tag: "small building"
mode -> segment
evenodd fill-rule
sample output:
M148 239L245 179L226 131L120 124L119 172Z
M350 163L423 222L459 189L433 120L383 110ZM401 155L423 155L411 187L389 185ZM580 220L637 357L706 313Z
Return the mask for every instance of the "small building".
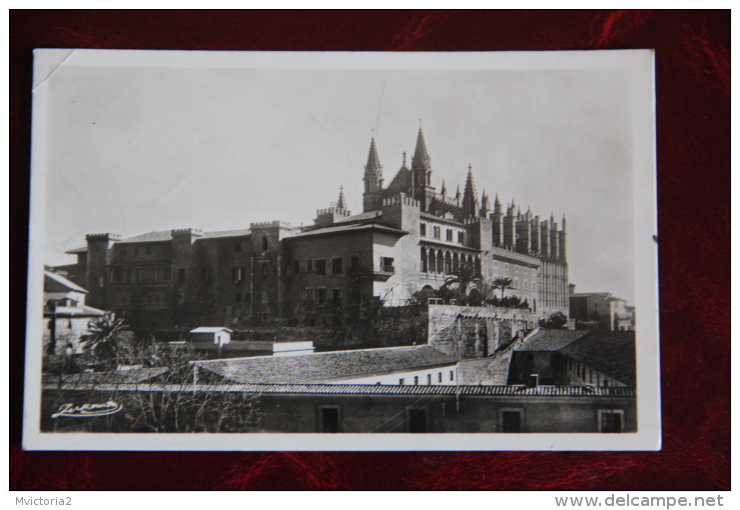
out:
M44 304L43 313L46 326L44 332L44 352L48 354L60 354L66 352L70 354L80 353L82 347L82 343L89 334L89 322L105 315L105 311L85 305L85 301L88 291L62 275L51 271L44 271Z
M636 387L635 340L634 332L626 331L580 330L576 331L556 330L541 330L529 338L514 350L511 361L508 384L532 384L536 375L536 382L544 385L610 387Z
M220 347L231 342L231 338L232 330L224 327L200 327L190 331L190 341L198 343L211 343Z
M570 288L571 292L569 296L570 312L570 319L575 320L578 328L580 324L588 330L588 325L595 324L599 329L615 331L635 331L635 307L627 305L627 301L614 296L610 293L606 292L582 293L575 293L575 285L571 284Z

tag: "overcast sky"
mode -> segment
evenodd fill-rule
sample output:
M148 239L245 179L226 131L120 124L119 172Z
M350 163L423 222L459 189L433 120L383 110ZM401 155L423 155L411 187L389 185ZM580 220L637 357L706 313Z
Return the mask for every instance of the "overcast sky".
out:
M194 227L207 231L246 228L250 223L278 219L297 225L312 223L316 210L337 200L340 183L352 213L362 212L362 177L373 129L386 183L394 177L405 150L410 160L421 120L432 164L432 184L439 189L444 179L449 193L464 185L468 164L472 165L478 192L498 193L503 205L512 200L544 218L567 216L570 280L582 291L606 291L634 301L631 91L629 72L622 69L498 70L312 70L86 66L64 63L48 78L47 196L45 254L47 264L65 264L75 260L62 252L84 245L87 232L115 232L127 237L150 231Z

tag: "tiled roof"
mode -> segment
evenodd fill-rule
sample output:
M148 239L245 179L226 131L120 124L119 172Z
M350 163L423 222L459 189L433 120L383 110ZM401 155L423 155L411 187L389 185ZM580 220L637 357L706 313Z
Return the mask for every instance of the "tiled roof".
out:
M172 241L171 231L167 230L168 231L157 231L146 233L141 235L120 240L118 243L134 243L153 242Z
M561 353L606 375L613 377L619 381L633 387L636 383L635 333L619 331L593 331L559 350Z
M70 280L58 274L49 271L45 271L45 277L49 278L57 283L62 286L71 290L84 293L88 293L88 291L82 287L76 284Z
M523 342L520 346L515 349L518 351L557 351L580 338L589 333L587 330L540 330Z
M444 354L429 345L410 347L401 347L347 351L324 352L300 356L272 357L261 357L192 362L199 367L215 373L227 379L238 383L293 384L317 382L413 370L436 366L454 364L457 357Z
M369 211L338 220L334 223L349 223L363 221L371 219L382 216L382 211Z
M501 396L602 397L635 397L635 389L630 387L556 386L539 386L535 387L517 386L458 386L440 385L434 386L392 385L326 384L234 384L232 385L203 385L195 387L198 392L203 392L277 394L402 395L446 395L450 396L458 394L464 396ZM192 391L192 385L132 384L76 384L64 383L60 389L70 389L108 391L114 390L125 391ZM50 379L44 383L46 389L57 389L59 384Z
M126 383L133 384L142 382L151 379L168 371L169 369L165 367L158 367L154 368L142 368L127 370L105 372L83 373L66 375L62 377L62 382L76 385L79 384L121 384ZM50 375L44 375L44 383L58 383L59 377Z
M247 236L251 234L251 229L239 229L237 230L222 231L210 232L203 232L202 239L220 238L231 237L240 237Z
M286 238L286 240L304 237L330 234L359 232L363 231L378 230L383 232L395 234L401 236L405 235L409 232L394 228L376 224L349 224L351 225L346 225L322 228L305 232Z

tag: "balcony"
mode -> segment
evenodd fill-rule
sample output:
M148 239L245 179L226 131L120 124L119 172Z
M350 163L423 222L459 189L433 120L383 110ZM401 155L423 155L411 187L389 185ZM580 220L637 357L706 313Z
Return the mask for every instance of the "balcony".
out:
M395 274L395 269L393 265L380 265L376 267L368 266L359 266L349 267L347 271L348 275L354 278L370 281L378 281L385 282L392 276Z

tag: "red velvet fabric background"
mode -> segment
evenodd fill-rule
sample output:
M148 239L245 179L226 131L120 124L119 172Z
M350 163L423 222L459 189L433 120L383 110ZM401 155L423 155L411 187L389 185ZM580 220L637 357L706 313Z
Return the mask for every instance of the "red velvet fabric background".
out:
M10 11L10 137L11 291L10 380L11 386L10 487L17 490L82 489L150 490L155 489L568 489L613 490L662 489L730 489L730 329L729 310L730 242L730 11L266 11L146 11ZM572 453L568 452L337 453L85 452L25 452L20 448L23 371L23 346L27 241L32 51L34 47L217 50L470 51L656 48L657 75L660 269L663 450L659 452Z

